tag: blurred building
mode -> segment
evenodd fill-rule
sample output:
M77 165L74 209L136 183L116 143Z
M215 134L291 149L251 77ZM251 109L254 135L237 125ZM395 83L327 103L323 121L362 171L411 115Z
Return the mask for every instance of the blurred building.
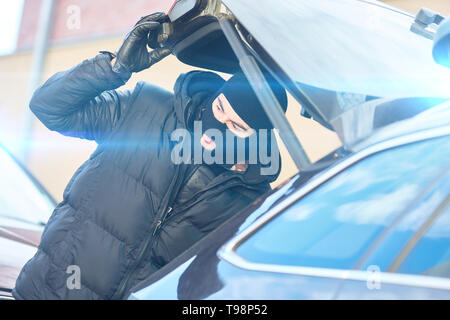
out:
M134 0L130 1L112 0L55 0L49 46L46 55L42 82L58 71L68 69L86 59L94 56L101 50L117 51L125 34L140 17L156 11L168 11L174 0ZM20 158L24 145L18 138L24 133L25 119L30 116L26 95L32 56L32 51L36 37L42 0L25 0L16 53L6 56L0 57L0 140L16 153ZM64 188L74 172L88 157L95 148L95 143L66 137L48 130L34 118L32 125L31 141L28 158L24 159L25 163L57 200L61 200ZM287 116L313 162L341 145L335 134L309 120L298 117L300 106L291 98ZM134 75L124 88L133 88L137 81L144 80L171 90L179 74L193 69L181 63L175 57L170 57L148 70ZM446 0L392 0L386 2L413 12L425 5L444 14L450 14L450 2ZM275 185L296 173L296 168L282 146L283 168L282 173Z

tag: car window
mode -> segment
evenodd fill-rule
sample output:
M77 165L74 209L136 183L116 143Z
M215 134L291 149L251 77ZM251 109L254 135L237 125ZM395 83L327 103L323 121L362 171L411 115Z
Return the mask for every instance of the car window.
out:
M410 202L418 196L426 185L440 176L449 164L450 154L450 138L440 138L395 148L378 153L363 160L337 175L301 199L262 227L241 244L236 250L239 255L252 262L330 268L352 268L371 243L397 216Z
M441 214L437 218L431 227L426 232L401 265L397 272L401 273L416 274L421 274L430 276L445 277L450 278L450 205L447 205Z
M34 224L39 224L46 223L50 216L54 208L54 204L47 194L38 188L38 187L14 160L0 147L0 219L11 219Z
M441 205L449 194L450 190L450 169L447 173L442 175L432 184L423 191L421 193L407 213L392 226L389 231L380 243L378 243L362 262L360 268L365 270L371 266L377 266L380 270L390 272L397 272L399 264L407 253L404 249L411 246L410 241L413 239L420 238L422 232L421 230L429 224L430 215L441 207ZM427 259L426 255L422 255L422 258Z

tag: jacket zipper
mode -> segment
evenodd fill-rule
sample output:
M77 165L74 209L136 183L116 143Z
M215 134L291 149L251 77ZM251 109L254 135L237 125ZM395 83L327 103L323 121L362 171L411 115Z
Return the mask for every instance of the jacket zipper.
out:
M138 256L133 265L128 271L121 283L118 290L113 295L113 297L121 297L131 276L133 275L137 267L140 263L144 255L147 250L149 245L157 231L160 227L164 218L157 219L156 225L150 237L147 238L144 244L139 252ZM178 181L180 170L180 166L177 166L175 175L173 179L173 185L169 189L167 203L164 204L163 208L160 212L166 213L169 204L171 199L171 194L176 185ZM163 218L164 216L167 214L163 214Z
M155 228L152 234L153 237L155 235L157 231L160 227L163 221L163 219L159 219L156 224ZM166 215L167 216L169 215L173 208L172 207L168 207Z
M158 220L158 227L154 229L151 245L152 246L153 246L156 233L160 230L164 222L167 222L169 219L174 217L184 212L189 209L200 201L205 197L199 197L199 198L195 200L190 203L183 206L180 209L173 212L173 207L169 207L167 211L166 217L162 220ZM238 179L240 180L238 183L238 181L224 188L217 190L218 191L212 194L214 195L218 194L229 188L242 185L241 180L242 179ZM247 185L246 184L246 188L254 190L260 190L260 188L256 187L251 187ZM216 184L212 186L211 186L203 191L201 192L204 193L218 185ZM152 247L149 249L151 250ZM236 177L231 177L234 178Z
M154 239L157 233L160 229L167 216L173 211L173 207L169 206L170 202L172 198L172 192L175 188L179 179L180 174L180 166L177 166L177 170L174 179L174 184L175 185L171 186L169 195L167 203L164 206L164 210L160 211L165 213L157 221L155 227L150 237L148 238L140 252L132 268L128 271L119 288L113 296L119 297L122 295L127 283L142 259L144 254L148 251L149 245L153 245ZM203 193L215 187L219 184L221 184L232 179L238 178L239 182L227 187L228 188L236 186L241 184L242 178L234 176L230 176L227 180L218 182L210 186L206 189L202 190L202 194ZM188 209L194 205L201 200L201 196L199 198L175 214L172 214L172 216L184 211ZM250 187L250 189L260 189L255 187L253 188ZM248 184L246 187L249 188Z
M158 220L157 225L153 232L153 239L156 234L163 224L165 222L171 217L175 216L189 209L195 205L203 199L202 195L203 195L208 191L218 186L219 185L229 181L233 179L239 180L225 187L221 188L212 194L215 195L220 193L227 189L238 186L245 186L245 188L253 190L260 190L261 188L248 185L244 183L242 177L231 176L226 179L222 181L217 182L204 189L200 192L194 195L193 198L195 198L198 194L198 198L181 206L177 211L172 213L174 207L168 207L166 214L162 219ZM153 240L152 243L153 246Z

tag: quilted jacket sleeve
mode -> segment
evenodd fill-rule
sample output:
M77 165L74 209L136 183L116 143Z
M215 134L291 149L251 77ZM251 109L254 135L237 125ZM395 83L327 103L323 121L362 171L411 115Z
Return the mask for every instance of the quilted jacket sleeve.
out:
M36 90L30 102L30 109L44 125L52 131L56 131L64 135L74 137L91 140L101 141L107 134L113 130L121 116L126 111L134 91L126 90L120 91L114 90L126 83L130 77L131 73L119 74L113 72L110 64L111 56L107 53L101 53L95 57L84 61L80 64L66 71L57 73Z

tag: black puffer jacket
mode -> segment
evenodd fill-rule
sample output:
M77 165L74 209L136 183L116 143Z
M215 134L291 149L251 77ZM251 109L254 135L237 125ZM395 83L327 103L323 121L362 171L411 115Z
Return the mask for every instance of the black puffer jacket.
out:
M258 166L251 166L245 174L227 170L217 175L206 165L175 165L170 157L174 142L169 139L173 129L187 127L187 119L193 115L192 99L187 94L187 84L198 75L213 77L213 73L193 72L180 76L175 86L175 95L148 83L139 82L133 91L116 91L129 77L120 77L111 70L109 55L103 53L67 71L56 74L35 92L29 107L48 128L66 135L97 141L98 147L86 162L77 170L64 191L63 200L54 211L45 229L37 254L23 267L12 295L19 299L125 299L127 290L175 257L269 189L269 184L276 176L260 176ZM81 289L68 289L68 266L79 266L81 278Z

